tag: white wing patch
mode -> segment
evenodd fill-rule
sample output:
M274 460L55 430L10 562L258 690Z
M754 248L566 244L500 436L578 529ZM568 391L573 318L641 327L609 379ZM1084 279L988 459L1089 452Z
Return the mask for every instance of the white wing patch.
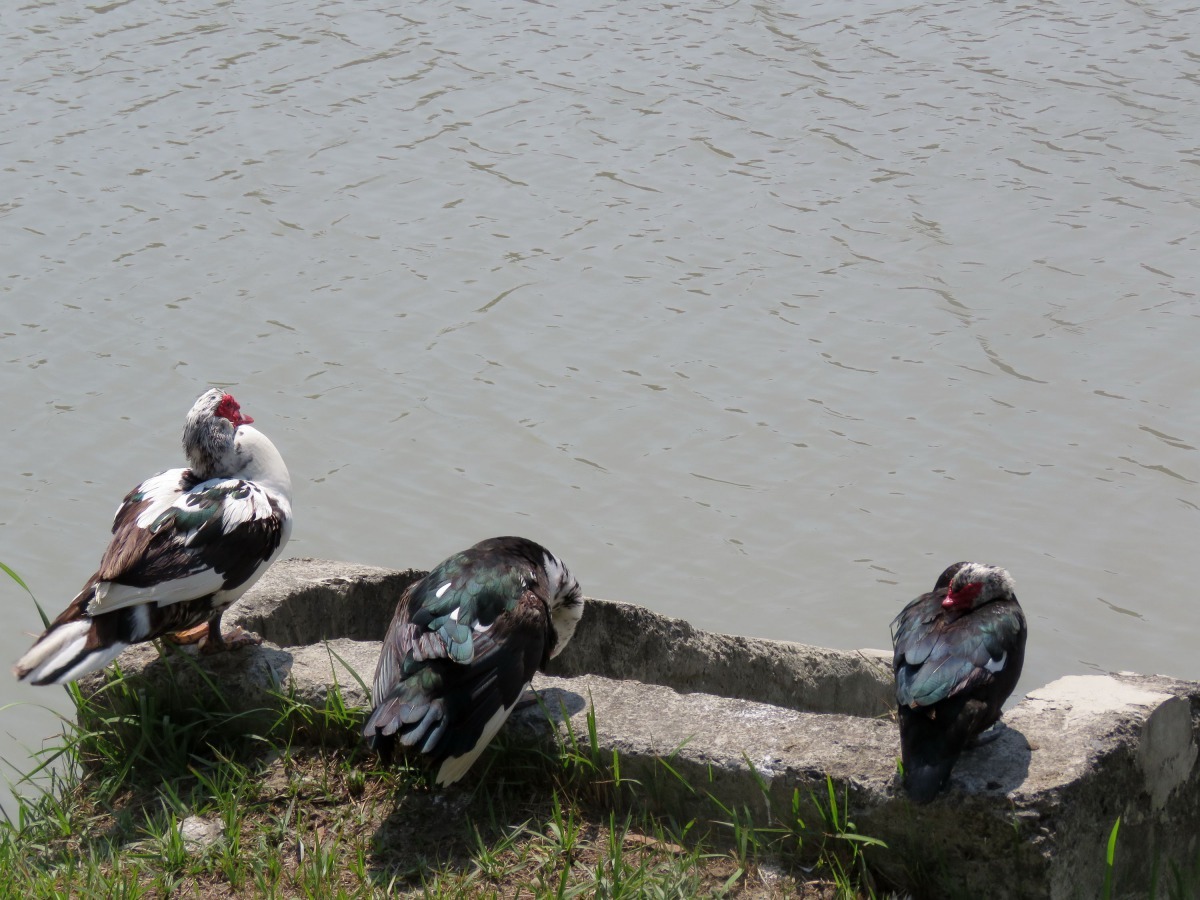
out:
M263 491L256 486L250 485L250 490L248 496L244 498L227 497L222 504L222 532L227 534L246 522L269 517L272 513L270 503ZM188 535L190 543L192 535Z
M136 490L143 495L143 502L148 501L148 505L139 515L136 521L137 527L145 529L149 527L159 516L173 505L181 496L180 485L184 469L172 469L148 479L139 485ZM118 508L118 514L123 506Z
M435 595L439 600L452 585L452 581L448 581L440 586L436 592ZM457 609L453 615L457 616Z
M491 629L491 624L485 624L477 621L472 625L472 630L476 633L483 633ZM451 620L458 622L459 616L461 611L461 607L456 607L447 615ZM450 585L449 581L439 589L436 596L440 597Z
M999 659L991 659L985 664L984 668L991 673L997 673L1003 670L1005 666L1007 657L1007 651L1005 651Z
M224 576L210 568L180 578L147 587L138 587L112 582L100 582L96 587L95 598L88 604L87 613L92 616L145 603L156 603L161 606L202 597L219 591L224 583Z

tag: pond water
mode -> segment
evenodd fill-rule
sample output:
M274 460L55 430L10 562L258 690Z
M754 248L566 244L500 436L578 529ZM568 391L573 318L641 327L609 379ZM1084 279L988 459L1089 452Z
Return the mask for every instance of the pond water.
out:
M210 384L227 385L285 455L295 481L293 554L419 568L489 535L515 532L543 541L568 562L590 595L637 602L706 628L839 647L888 647L890 618L953 560L978 559L1010 568L1031 625L1023 692L1065 673L1131 669L1200 679L1192 555L1200 522L1200 395L1197 390L1200 133L1196 8L1106 2L1003 4L971 0L900 6L879 0L678 4L404 3L120 0L110 3L30 2L9 10L2 84L4 299L0 341L6 435L0 448L0 560L18 570L51 615L64 606L97 564L117 502L141 478L180 463L179 432L192 399ZM20 772L66 706L64 693L1 683L0 756ZM0 656L15 661L40 626L31 599L5 579Z

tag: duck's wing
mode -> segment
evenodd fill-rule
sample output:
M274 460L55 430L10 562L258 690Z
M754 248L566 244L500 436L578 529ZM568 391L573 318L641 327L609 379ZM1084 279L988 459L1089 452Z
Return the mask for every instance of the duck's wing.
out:
M286 529L286 515L268 493L254 482L238 479L215 479L190 485L187 470L173 470L142 483L125 498L114 519L113 535L96 576L98 584L86 610L91 617L140 604L168 605L236 589L262 569L281 548Z
M907 664L897 669L897 700L901 705L929 706L965 691L971 691L989 684L1008 671L1010 665L1019 665L1023 651L1026 628L1023 614L1017 604L991 603L952 621L944 617L934 622L927 632L913 636L912 651L904 653Z

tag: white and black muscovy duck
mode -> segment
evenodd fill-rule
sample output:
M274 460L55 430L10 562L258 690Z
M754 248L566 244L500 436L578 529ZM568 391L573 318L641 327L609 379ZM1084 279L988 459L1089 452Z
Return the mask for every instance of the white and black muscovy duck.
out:
M450 557L404 592L386 635L374 678L373 695L375 707L363 730L369 745L387 759L397 743L426 755L437 767L436 782L444 786L461 779L509 717L537 670L544 667L569 642L583 613L583 598L578 582L555 555L530 539L497 536Z
M1013 578L1002 568L970 562L959 562L944 570L933 590L911 601L892 622L895 680L899 719L904 786L912 801L926 804L948 785L951 770L962 752L1001 717L1002 706L1016 686L1023 665L1027 635L1026 620L1014 592ZM999 733L994 731L983 743Z
M141 483L127 495L115 515L111 540L93 577L13 668L18 679L40 685L70 682L105 666L129 645L193 630L176 638L181 642L207 638L207 649L221 649L259 640L239 629L223 636L220 625L222 612L244 594L280 555L292 529L290 475L273 442L250 425L233 396L218 388L201 394L187 416L182 440L189 467L168 470Z

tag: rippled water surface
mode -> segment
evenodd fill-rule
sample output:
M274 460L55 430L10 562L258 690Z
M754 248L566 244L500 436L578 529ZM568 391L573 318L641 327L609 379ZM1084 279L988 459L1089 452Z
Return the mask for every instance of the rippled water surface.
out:
M51 614L61 609L97 564L116 502L141 478L177 464L183 414L206 384L227 384L285 455L295 480L296 529L288 554L424 567L488 534L518 532L544 541L568 561L590 594L639 602L707 628L842 647L887 646L889 619L953 560L972 557L1009 567L1031 621L1024 691L1064 673L1127 668L1200 678L1193 561L1200 518L1197 262L1200 184L1200 13L1160 3L846 2L559 6L522 3L119 2L26 2L6 14L0 209L6 268L0 341L6 436L0 449L0 559L19 571ZM22 705L2 711L0 753L16 765L56 727L50 714ZM6 581L0 655L15 660L40 624L29 597ZM0 700L65 706L63 693L0 682Z

